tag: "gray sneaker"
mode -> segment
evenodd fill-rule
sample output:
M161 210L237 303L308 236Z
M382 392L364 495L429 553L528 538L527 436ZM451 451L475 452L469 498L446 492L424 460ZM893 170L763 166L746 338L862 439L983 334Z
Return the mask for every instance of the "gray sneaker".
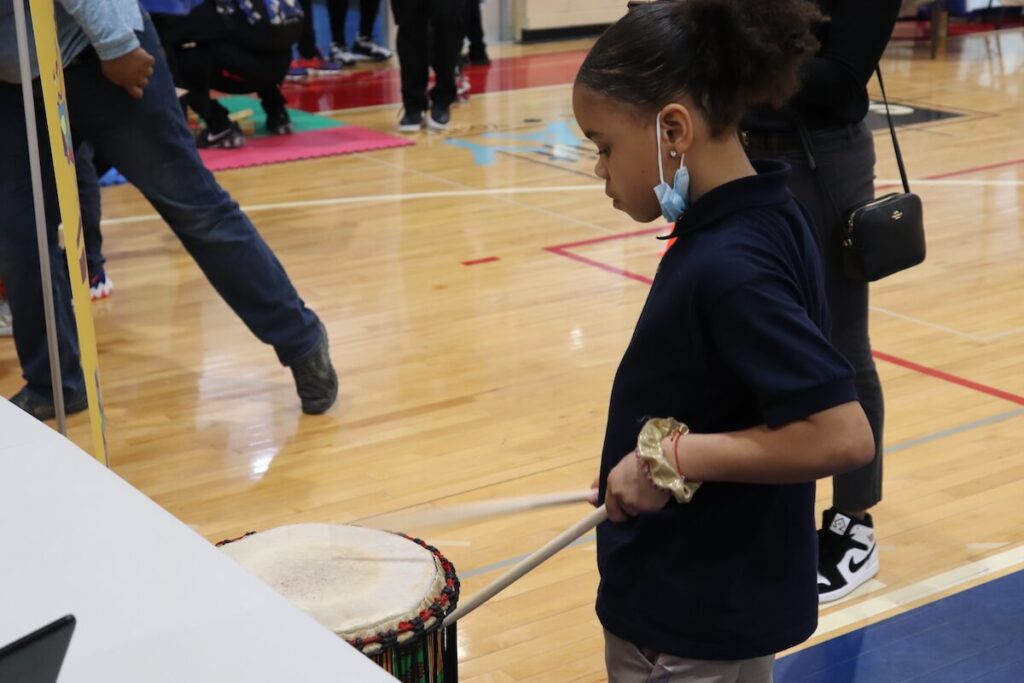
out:
M338 392L338 377L330 359L329 344L326 330L321 323L322 340L314 350L290 366L301 402L303 412L307 414L321 414L329 410L336 400Z

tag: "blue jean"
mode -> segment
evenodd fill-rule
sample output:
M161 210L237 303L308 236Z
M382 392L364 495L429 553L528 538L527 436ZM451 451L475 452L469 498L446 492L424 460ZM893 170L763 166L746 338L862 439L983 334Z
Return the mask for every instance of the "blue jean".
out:
M74 144L88 142L99 156L119 170L142 193L172 229L219 294L260 340L273 346L281 363L288 366L315 350L322 338L318 317L302 302L279 261L232 198L223 190L202 163L175 95L173 83L149 17L139 41L156 60L154 73L140 101L103 77L98 60L91 51L73 61L64 71ZM25 380L30 388L49 397L51 391L27 146L20 85L0 84L0 237L0 275L6 284L14 320L14 337ZM84 389L68 276L56 238L59 215L41 97L36 83L36 106L50 252L63 383L66 391L76 395Z
M102 248L102 234L100 225L102 216L99 174L92 149L87 142L77 145L75 152L76 173L79 195L80 211L85 245L87 266L90 278L99 272L105 264Z

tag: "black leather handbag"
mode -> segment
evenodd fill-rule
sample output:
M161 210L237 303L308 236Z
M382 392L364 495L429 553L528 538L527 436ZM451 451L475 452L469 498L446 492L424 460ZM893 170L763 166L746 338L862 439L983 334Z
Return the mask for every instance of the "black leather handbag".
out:
M907 175L891 116L880 69L875 68L885 104L887 118L904 191L885 195L848 209L844 214L836 206L830 192L819 176L819 182L837 214L841 232L839 236L843 251L844 271L847 279L872 282L917 265L924 261L926 256L926 245L923 222L922 202L918 196L910 191ZM809 136L805 131L803 137L816 172Z

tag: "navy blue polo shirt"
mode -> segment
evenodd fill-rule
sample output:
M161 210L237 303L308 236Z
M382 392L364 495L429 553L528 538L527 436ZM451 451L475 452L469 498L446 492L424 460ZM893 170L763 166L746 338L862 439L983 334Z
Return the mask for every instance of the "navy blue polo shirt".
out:
M852 369L828 342L829 317L825 300L820 250L804 213L787 188L789 168L779 162L758 162L758 174L725 184L700 197L675 226L676 243L665 254L613 383L601 468L601 501L610 469L635 448L639 431L648 417L675 417L699 433L720 433L764 425L774 428L856 399ZM817 626L816 547L813 482L790 485L763 485L705 482L688 505L671 502L661 511L598 527L598 563L601 576L596 613L608 631L639 646L685 658L731 660L758 657L781 651L808 638ZM685 436L680 449L685 472Z

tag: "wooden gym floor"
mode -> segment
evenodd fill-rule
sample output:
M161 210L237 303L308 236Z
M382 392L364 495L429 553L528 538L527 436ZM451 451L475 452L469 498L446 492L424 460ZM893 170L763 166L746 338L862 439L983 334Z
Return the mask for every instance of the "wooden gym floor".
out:
M327 417L301 416L289 374L229 311L149 206L129 186L104 190L108 271L117 287L112 298L95 305L112 469L211 541L292 522L344 522L424 503L439 505L585 488L596 472L612 375L643 303L660 248L649 229L612 210L592 174L594 153L574 126L568 83L475 96L454 111L451 135L417 135L414 147L221 173L219 179L248 212L328 329L341 382L341 400ZM844 602L824 608L817 643L1024 567L1024 142L1024 29L950 39L947 54L932 62L924 44L893 43L883 63L893 101L960 116L903 127L901 139L914 189L924 198L930 251L926 264L873 287L872 333L887 402L885 500L874 510L881 552L880 576ZM459 625L463 681L597 681L603 679L602 638L592 607L597 582L592 535L532 573ZM459 568L466 596L478 590L512 559L529 552L587 513L583 505L421 531ZM393 130L396 106L340 112L347 123ZM21 385L13 344L0 341L0 388L9 396ZM898 177L886 134L876 134L881 186ZM73 440L89 448L87 418L71 418ZM830 484L819 485L819 510L830 504ZM544 46L545 52L579 51L576 43ZM495 54L513 57L528 51L510 46Z

